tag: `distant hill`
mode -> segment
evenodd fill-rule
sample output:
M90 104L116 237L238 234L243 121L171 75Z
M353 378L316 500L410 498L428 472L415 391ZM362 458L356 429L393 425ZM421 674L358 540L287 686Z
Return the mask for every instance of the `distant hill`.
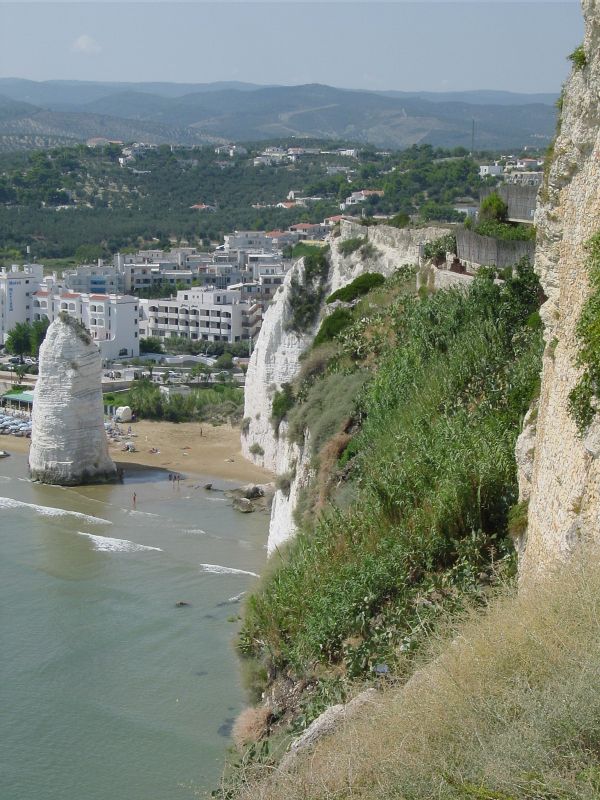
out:
M559 97L559 93L537 93L527 94L494 90L473 90L469 91L439 92L430 92L424 91L418 92L380 91L375 93L385 96L399 98L416 97L434 102L460 102L478 105L527 105L541 103L547 105L554 105Z
M65 138L81 141L95 135L124 140L136 139L156 143L195 144L221 140L246 141L290 137L309 137L351 140L386 147L405 147L418 142L447 146L470 146L472 123L475 119L476 147L481 149L514 148L545 145L553 135L556 113L553 103L554 95L519 95L508 92L410 93L353 91L318 84L262 87L238 83L204 84L123 84L53 81L39 83L17 79L0 79L0 147L15 146L30 135Z

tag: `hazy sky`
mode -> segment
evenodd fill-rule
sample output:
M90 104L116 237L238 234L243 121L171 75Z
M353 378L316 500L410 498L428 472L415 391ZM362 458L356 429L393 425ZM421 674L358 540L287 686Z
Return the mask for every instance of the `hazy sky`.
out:
M227 80L285 84L316 82L351 88L414 90L508 89L521 92L558 91L568 71L566 56L582 40L583 25L578 1L567 2L365 2L342 0L309 3L280 0L273 2L169 2L62 2L20 0L17 4L0 2L0 77L23 77L38 80L59 79L205 82Z

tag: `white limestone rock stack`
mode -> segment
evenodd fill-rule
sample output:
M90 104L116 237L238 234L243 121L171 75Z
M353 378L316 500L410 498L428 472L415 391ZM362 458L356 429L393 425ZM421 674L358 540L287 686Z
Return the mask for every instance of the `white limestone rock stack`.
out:
M528 526L521 565L522 580L548 567L551 562L567 556L581 540L600 540L600 477L599 414L586 436L580 438L568 408L569 395L581 375L576 359L579 347L576 326L590 289L587 275L585 242L600 230L600 6L597 0L582 0L585 23L584 51L587 64L574 68L565 88L560 127L546 185L541 190L536 213L537 239L535 266L548 300L542 307L546 346L543 362L541 393L531 462L531 446L521 439L517 453L521 469L520 482L522 500L529 500Z
M100 352L83 327L65 314L50 325L40 351L38 380L35 388L32 421L32 432L29 465L32 479L43 483L63 485L76 485L111 481L117 479L117 470L108 453L108 446L104 428L101 386L102 365Z

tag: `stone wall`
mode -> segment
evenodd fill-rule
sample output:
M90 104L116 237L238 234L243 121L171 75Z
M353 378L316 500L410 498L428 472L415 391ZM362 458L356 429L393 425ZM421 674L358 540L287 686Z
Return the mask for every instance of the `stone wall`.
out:
M535 244L533 240L525 241L509 241L499 240L492 237L480 235L470 230L460 228L456 230L457 250L457 255L461 262L466 266L473 269L483 265L494 266L501 268L512 266L525 256L533 262L535 251Z

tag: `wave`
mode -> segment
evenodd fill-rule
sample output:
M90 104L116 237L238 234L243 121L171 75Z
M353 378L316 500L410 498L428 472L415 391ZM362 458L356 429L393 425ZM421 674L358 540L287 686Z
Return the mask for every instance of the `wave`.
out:
M258 574L254 572L212 564L200 564L202 571L215 574L232 574L247 575L259 578Z
M89 538L93 544L95 550L101 552L117 552L121 553L126 552L153 551L163 552L161 548L143 545L126 540L114 538L95 535L86 532L78 531L79 535Z
M206 531L202 529L196 528L193 529L185 529L184 528L183 533L187 534L200 535L208 535Z
M24 502L5 497L0 497L0 509L25 510L31 510L42 516L57 517L68 516L79 519L91 524L99 524L112 525L111 521L101 518L88 515L78 512L67 510L60 508L38 505Z
M160 517L160 515L156 513L142 511L134 510L129 510L127 513L131 515L139 516Z

